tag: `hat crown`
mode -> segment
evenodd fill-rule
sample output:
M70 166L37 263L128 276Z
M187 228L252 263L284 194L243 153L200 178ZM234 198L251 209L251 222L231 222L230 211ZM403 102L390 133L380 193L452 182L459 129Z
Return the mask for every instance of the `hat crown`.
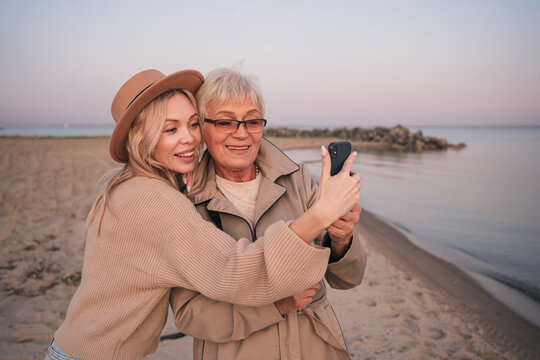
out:
M120 120L133 101L138 97L153 84L166 77L164 74L157 70L147 70L140 72L132 77L127 81L122 86L118 91L112 103L111 110L112 115L116 123Z

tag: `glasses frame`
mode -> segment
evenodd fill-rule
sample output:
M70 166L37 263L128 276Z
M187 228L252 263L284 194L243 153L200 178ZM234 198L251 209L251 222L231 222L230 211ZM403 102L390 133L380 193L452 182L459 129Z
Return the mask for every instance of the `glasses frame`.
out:
M245 131L251 134L255 134L262 133L267 124L267 120L263 118L251 119L240 121L242 120L230 119L217 119L213 120L213 119L206 118L205 117L204 122L212 123L218 132L226 134L233 134L238 131L241 124L244 125ZM236 122L237 125L235 130L231 132L225 132L218 130L217 125L217 121L221 121ZM255 120L262 120L263 122L263 126L261 131L253 132L248 130L247 123L249 121L253 121Z

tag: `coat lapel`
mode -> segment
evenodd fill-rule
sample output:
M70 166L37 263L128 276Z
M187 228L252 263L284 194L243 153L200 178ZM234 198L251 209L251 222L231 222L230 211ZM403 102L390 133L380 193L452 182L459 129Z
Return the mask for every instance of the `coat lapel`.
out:
M299 170L299 166L282 152L280 149L263 137L261 140L261 146L256 161L261 171L263 177L260 187L256 207L255 224L286 192L286 188L279 184L279 177L290 174ZM194 173L194 182L192 190L188 196L195 206L206 203L206 210L229 214L243 219L243 216L237 208L217 189L215 170L215 163L207 150ZM238 232L233 230L230 233L227 228L222 229L232 235ZM244 218L243 222L248 223Z

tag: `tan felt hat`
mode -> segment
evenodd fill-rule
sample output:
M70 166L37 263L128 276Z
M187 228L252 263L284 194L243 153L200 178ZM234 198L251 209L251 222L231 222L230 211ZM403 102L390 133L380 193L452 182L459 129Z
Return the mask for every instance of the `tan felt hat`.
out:
M170 90L177 89L184 89L195 95L197 91L204 81L203 75L199 72L195 70L183 70L166 76L162 73L156 70L145 70L135 75L126 82L118 91L112 103L111 112L116 124L110 139L110 153L113 159L119 162L127 162L128 158L128 152L126 146L127 136L130 128L137 115L154 99L160 95Z

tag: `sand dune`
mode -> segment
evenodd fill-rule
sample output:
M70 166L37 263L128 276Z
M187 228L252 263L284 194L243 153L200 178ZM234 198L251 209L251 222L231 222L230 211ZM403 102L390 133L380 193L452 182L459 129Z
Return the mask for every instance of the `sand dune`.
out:
M86 231L84 221L97 192L95 183L105 171L118 165L108 156L108 139L0 139L0 302L0 359L42 359L54 331L62 322L70 299L80 279ZM456 292L423 273L430 273L434 267L422 253L415 254L415 259L426 266L421 272L401 257L403 238L396 232L366 212L362 216L363 241L368 251L369 261L364 283L355 289L347 291L330 291L329 296L341 321L350 352L354 359L503 359L535 358L535 349L527 342L522 343L508 335L509 329L498 329L486 314L476 311L473 305L466 305ZM161 342L157 352L148 359L191 359L191 339L184 339ZM448 274L442 274L443 282L463 281L460 277L450 278ZM163 333L175 332L174 326L169 320ZM537 337L538 329L533 329L530 336ZM511 315L503 314L510 321L517 321ZM395 249L388 243L393 241L398 244ZM474 295L477 300L483 295Z

